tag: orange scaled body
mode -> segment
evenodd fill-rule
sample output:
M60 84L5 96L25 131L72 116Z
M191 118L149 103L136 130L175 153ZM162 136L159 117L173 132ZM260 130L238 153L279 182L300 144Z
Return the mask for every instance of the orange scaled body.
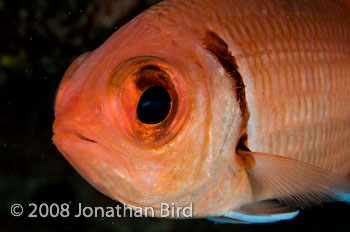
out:
M350 10L348 1L268 0L260 1L254 0L170 0L158 4L147 10L116 32L99 48L78 58L67 71L61 83L56 100L53 142L81 175L99 190L112 198L133 206L152 206L159 209L159 203L174 203L178 206L188 206L192 201L194 215L199 217L224 215L245 205L267 199L283 198L310 192L326 192L331 189L349 190L349 185L342 178L350 173ZM151 86L161 86L168 92L172 100L170 112L163 122L155 124L145 124L138 119L136 110L141 94ZM324 188L307 189L318 181ZM251 151L240 152L240 143ZM273 180L273 173L281 175L281 180ZM292 183L288 182L288 175L296 175ZM329 176L330 182L323 182L325 176ZM261 152L278 155L265 156ZM302 179L303 173L311 178Z

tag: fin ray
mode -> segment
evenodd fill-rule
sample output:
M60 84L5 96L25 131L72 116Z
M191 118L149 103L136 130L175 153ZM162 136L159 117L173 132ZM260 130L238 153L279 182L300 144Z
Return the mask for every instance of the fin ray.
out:
M295 160L286 157L270 154L257 152L243 151L238 151L238 155L245 155L253 157L255 161L255 165L247 170L251 180L253 192L256 201L261 201L267 199L277 199L297 207L302 207L314 204L319 204L325 201L329 201L335 199L343 201L349 198L350 192L350 182L344 177L325 169L320 168Z

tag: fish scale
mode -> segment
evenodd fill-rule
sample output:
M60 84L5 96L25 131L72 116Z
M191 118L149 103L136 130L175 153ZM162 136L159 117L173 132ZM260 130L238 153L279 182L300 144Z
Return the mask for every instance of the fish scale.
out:
M228 45L231 53L236 59L240 73L244 81L247 104L250 115L248 122L248 146L252 151L256 151L277 154L302 161L344 175L350 170L350 133L350 97L350 13L348 1L322 1L314 2L302 0L290 1L256 1L252 0L244 1L233 0L221 1L212 0L208 1L179 1L164 2L155 7L149 13L160 14L166 7L168 15L177 13L179 17L173 18L170 24L187 25L193 33L203 34L205 30L212 30L221 36ZM202 20L207 23L193 27L193 22ZM198 15L193 16L188 14L195 6ZM165 17L164 21L169 20Z
M318 7L305 10L305 1L294 1L294 8L286 9L282 14L277 16L274 24L268 24L268 16L278 3L274 1L268 1L265 15L256 13L255 2L250 2L252 7L245 7L241 1L229 1L235 3L233 8L244 9L241 13L247 23L237 24L239 30L227 30L232 33L233 43L240 43L241 53L236 55L234 50L230 50L237 59L246 88L247 102L250 113L248 124L248 138L249 148L256 151L279 154L313 164L343 174L350 169L349 154L350 137L346 132L350 126L350 109L349 104L350 74L349 27L345 23L349 18L349 14L338 8L333 6L334 2L324 1ZM231 13L230 22L240 21L239 15ZM304 12L298 12L303 6ZM226 31L226 27L219 29ZM271 31L276 36L271 36Z

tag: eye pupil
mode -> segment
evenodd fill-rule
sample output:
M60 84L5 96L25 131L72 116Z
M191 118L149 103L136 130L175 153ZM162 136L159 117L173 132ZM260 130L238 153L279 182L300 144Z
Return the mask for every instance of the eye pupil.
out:
M140 98L137 109L137 115L139 120L144 123L149 124L155 124L163 121L167 116L170 110L171 106L171 99L169 94L163 87L157 86L152 86L144 91Z

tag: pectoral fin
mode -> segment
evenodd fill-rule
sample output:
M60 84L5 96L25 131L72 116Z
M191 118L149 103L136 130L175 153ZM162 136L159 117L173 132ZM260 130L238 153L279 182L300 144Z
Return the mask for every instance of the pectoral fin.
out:
M291 208L276 201L263 201L246 205L239 209L217 218L210 218L210 220L220 223L246 224L263 223L271 223L283 220L288 220L293 218L298 215L299 211L295 209Z
M261 201L267 199L277 199L295 207L300 208L314 204L319 204L333 199L343 201L349 198L350 190L350 182L344 177L325 169L320 168L295 160L281 156L271 154L246 151L238 151L241 162L245 162L248 175L250 179L254 197L256 201Z

